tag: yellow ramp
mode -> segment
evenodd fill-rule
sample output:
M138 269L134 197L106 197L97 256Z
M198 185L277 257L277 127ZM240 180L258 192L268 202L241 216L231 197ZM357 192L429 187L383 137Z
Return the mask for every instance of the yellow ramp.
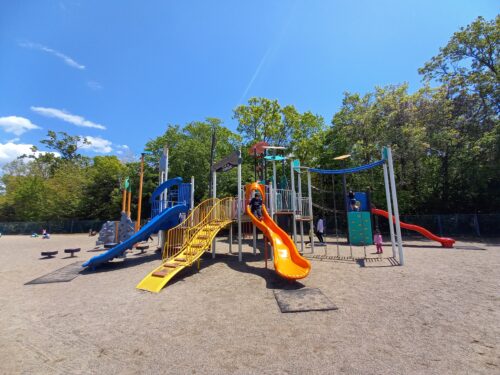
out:
M144 290L156 293L160 292L165 285L177 274L185 268L191 265L186 262L186 256L184 251L180 255L172 260L162 263L162 265L158 267L146 276L136 287L138 289ZM199 251L193 259L194 262L200 258L205 249Z
M156 293L160 292L165 285L177 274L185 268L190 266L202 256L202 255L210 246L217 233L231 222L226 220L222 221L216 220L210 222L201 228L182 248L178 255L170 258L146 276L135 288Z

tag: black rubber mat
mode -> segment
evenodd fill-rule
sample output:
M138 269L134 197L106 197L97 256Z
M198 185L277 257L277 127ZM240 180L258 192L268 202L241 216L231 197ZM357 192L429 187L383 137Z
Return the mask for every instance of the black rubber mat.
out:
M83 268L82 267L83 262L79 261L65 266L45 275L28 282L24 285L35 284L55 283L60 282L68 282L79 276L80 272Z
M318 288L301 288L303 289L289 290L275 290L274 295L282 313L317 311L337 310L338 309Z

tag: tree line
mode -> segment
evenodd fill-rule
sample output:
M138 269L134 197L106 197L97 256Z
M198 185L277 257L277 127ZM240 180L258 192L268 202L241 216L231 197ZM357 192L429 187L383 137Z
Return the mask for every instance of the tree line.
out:
M162 134L146 143L145 148L154 152L146 157L144 188L144 217L149 216L148 198L158 183L158 161L164 144L170 148L170 177L180 176L188 180L194 175L196 183L195 198L197 202L209 196L210 162L212 156L215 162L241 147L243 158L243 180L248 183L254 179L254 160L247 150L258 140L285 147L284 153L300 160L303 166L338 170L343 165L333 158L344 153L352 155L343 166L356 166L379 160L381 147L389 144L393 150L401 213L449 213L498 212L500 208L500 68L499 64L500 16L488 21L480 17L454 34L446 45L420 69L423 87L412 93L406 83L377 87L365 94L346 92L340 108L327 125L323 117L311 111L300 112L292 105L282 105L278 100L260 97L250 99L233 110L233 118L237 123L236 133L214 117L182 125L170 124ZM82 155L78 149L89 140L62 132L49 131L46 138L40 141L51 153L31 153L4 166L0 188L0 221L32 221L68 218L95 219L117 219L121 205L121 184L126 176L130 176L133 191L138 191L139 161L124 161L115 156L98 156L91 158ZM348 177L348 185L356 190L371 190L376 202L383 205L383 178L380 168ZM218 196L236 194L236 174L234 170L218 176ZM317 175L312 178L315 186L330 187L333 181ZM282 170L279 164L279 176L290 169Z

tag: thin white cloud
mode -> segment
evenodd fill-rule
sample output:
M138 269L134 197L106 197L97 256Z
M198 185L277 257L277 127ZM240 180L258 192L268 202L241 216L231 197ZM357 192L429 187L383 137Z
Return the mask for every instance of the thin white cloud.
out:
M243 102L254 83L266 61L273 47L269 47L264 55L260 61L255 71L250 80L247 84L246 87L237 103L243 103Z
M31 149L34 146L31 144L17 143L9 141L5 143L0 143L0 166L4 166L3 165L14 160L18 157L25 154L28 155L33 155L38 156L46 153L47 152L39 151L33 153ZM52 153L58 156L60 155L57 153Z
M40 129L42 128L32 123L30 120L23 117L13 116L8 116L6 117L0 117L0 127L4 132L15 134L13 135L19 136L28 131L36 129Z
M87 86L92 89L95 90L101 90L103 87L99 82L95 81L87 81Z
M63 61L63 62L69 66L80 70L84 70L85 66L79 63L72 58L63 53L43 45L35 43L29 42L22 42L18 44L24 48L28 48L45 52L57 57Z
M89 144L81 144L79 145L80 149L86 149L90 151L92 151L96 153L104 153L106 154L112 152L113 150L111 141L104 139L100 137L86 136L82 136L80 137L85 138L91 143Z
M130 152L130 147L127 145L118 145L114 148L118 149L116 151L117 156L118 155L122 155L126 152Z
M64 110L57 109L53 108L37 107L32 106L31 109L34 112L47 117L57 118L61 120L75 125L80 127L93 128L103 130L107 129L104 125L98 124L91 121L87 120L81 116L74 115Z
M295 1L290 10L287 17L286 21L281 29L281 30L270 44L260 61L251 77L238 101L238 104L242 104L253 85L267 61L270 57L270 55L275 53L278 49L282 41L285 36L292 21L296 13L298 2L299 1Z

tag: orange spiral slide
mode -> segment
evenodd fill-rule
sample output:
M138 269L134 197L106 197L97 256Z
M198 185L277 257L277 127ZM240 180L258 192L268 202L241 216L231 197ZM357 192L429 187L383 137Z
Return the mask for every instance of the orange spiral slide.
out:
M416 231L426 237L433 241L440 242L443 247L448 248L453 248L455 241L454 239L450 238L436 236L436 235L424 228L416 225L400 222L401 227L409 230ZM374 208L371 209L372 214L374 214L385 217L388 220L389 215L387 211L382 210ZM395 219L393 215L393 222L395 222Z
M254 182L245 186L246 208L246 212L253 222L263 233L269 240L273 249L274 257L274 263L275 271L282 277L289 280L295 280L307 277L311 269L311 265L309 261L300 255L294 243L287 233L277 225L269 215L264 204L262 210L263 218L260 220L252 214L249 204L250 199L253 191L257 190L261 193L263 201L265 201L265 193L263 185Z

